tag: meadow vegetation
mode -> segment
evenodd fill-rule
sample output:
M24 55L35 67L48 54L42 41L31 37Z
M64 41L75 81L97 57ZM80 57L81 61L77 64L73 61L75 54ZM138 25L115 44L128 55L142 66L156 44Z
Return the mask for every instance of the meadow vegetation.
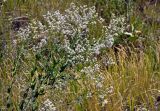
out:
M160 8L160 4L159 0L1 0L0 3L0 111L75 111L160 111Z

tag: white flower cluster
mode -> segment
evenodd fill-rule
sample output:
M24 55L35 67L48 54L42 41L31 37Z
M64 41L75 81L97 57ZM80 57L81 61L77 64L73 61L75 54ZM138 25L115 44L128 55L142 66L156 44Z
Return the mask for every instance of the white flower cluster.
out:
M19 37L19 41L23 41L27 40L30 36L31 32L30 27L25 27L27 28L22 28L24 29L20 28L20 30L18 32L17 36Z
M50 29L52 29L52 31L61 33L68 37L75 37L77 33L82 35L80 36L82 36L87 32L88 28L88 26L87 26L93 19L97 18L97 16L96 12L95 7L87 8L86 4L85 6L82 6L78 7L73 3L71 3L70 8L65 10L65 14L61 14L59 10L52 13L48 12L44 17L48 24Z
M40 111L56 111L56 108L52 102L48 99L45 101L44 100L43 107L38 110Z
M121 15L122 16L116 17L113 13L112 15L112 19L111 17L110 23L108 27L105 28L107 28L106 33L107 34L113 34L113 36L116 36L120 33L124 33L124 32L126 29L126 20L125 16Z
M96 64L93 66L84 67L81 71L83 73L85 73L89 75L89 76L93 74L94 74L100 70L100 65L98 64Z
M112 46L114 42L114 36L115 36L119 33L123 32L125 28L124 25L125 25L125 21L124 17L120 17L116 18L114 15L109 25L110 26L104 26L103 23L104 20L100 17L99 18L94 6L89 8L86 5L77 7L74 3L71 3L70 7L67 9L62 13L59 10L51 13L52 12L47 12L47 14L43 15L44 19L44 24L39 21L33 20L33 21L29 26L25 28L20 30L17 35L17 36L21 38L20 40L25 41L29 41L28 46L30 46L33 51L38 51L50 41L53 42L54 45L58 45L59 51L64 52L65 52L65 56L68 58L67 61L75 65L79 63L84 63L90 61L91 56L93 56L93 54L99 55L101 53L101 49L109 47L113 47ZM102 35L99 37L95 37L95 35L91 35L94 37L90 37L90 28L91 25L96 26L96 24L101 24L102 28L97 30L102 30Z

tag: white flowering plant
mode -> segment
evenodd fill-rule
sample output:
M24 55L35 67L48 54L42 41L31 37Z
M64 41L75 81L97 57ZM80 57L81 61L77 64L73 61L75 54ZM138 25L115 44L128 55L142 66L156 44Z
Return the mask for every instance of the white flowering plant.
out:
M36 55L36 60L35 64L36 70L34 70L34 74L38 68L44 71L45 75L40 75L38 79L36 79L31 73L31 77L37 81L33 81L34 84L31 85L32 92L38 92L40 87L45 86L44 84L51 85L55 87L60 86L65 87L63 83L67 84L66 81L70 78L68 73L63 74L66 68L72 68L72 70L75 70L87 75L87 78L93 82L92 85L93 85L100 89L97 91L102 91L103 81L98 78L103 78L98 74L100 71L100 65L97 57L100 55L102 51L112 47L114 43L114 38L120 34L125 32L125 16L116 17L113 15L109 24L110 25L105 25L104 19L99 16L98 15L94 6L88 8L86 5L82 6L77 6L73 3L71 3L69 8L62 12L58 10L53 12L47 12L47 14L43 15L43 21L36 20L32 20L30 24L24 28L21 28L17 33L17 37L15 40L15 46L21 44L25 53L27 58L30 53ZM25 102L21 101L21 110L26 106ZM39 92L37 94L31 104L35 103L37 96L38 98ZM109 61L105 61L108 66L111 62ZM106 99L99 97L104 101ZM111 58L106 60L112 60ZM101 94L101 95L105 96L105 94ZM28 101L31 99L28 97Z
M98 55L100 54L102 49L108 48L113 46L114 41L114 37L119 35L117 34L122 33L125 31L125 17L123 16L116 18L113 14L113 19L111 19L110 24L107 26L104 25L104 19L98 16L98 15L94 6L89 8L86 5L77 7L74 3L71 3L70 7L67 9L62 13L58 10L53 12L47 12L47 14L43 15L44 19L43 22L37 21L39 20L33 20L30 24L30 25L25 28L19 30L17 36L18 37L17 41L19 42L23 42L26 44L25 46L27 50L31 50L34 52L40 52L44 47L49 46L49 45L57 48L57 52L61 57L66 59L66 63L69 63L75 66L76 64L83 63L88 63L90 60L92 63L92 59L94 55Z

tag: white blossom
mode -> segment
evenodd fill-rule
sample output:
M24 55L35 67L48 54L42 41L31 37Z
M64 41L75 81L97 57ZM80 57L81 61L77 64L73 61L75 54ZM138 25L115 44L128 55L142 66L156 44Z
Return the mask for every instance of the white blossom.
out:
M45 101L44 100L43 107L38 110L40 111L56 111L56 108L52 102L48 99Z
M108 105L108 100L106 98L104 101L103 99L102 106L103 108L107 103Z

